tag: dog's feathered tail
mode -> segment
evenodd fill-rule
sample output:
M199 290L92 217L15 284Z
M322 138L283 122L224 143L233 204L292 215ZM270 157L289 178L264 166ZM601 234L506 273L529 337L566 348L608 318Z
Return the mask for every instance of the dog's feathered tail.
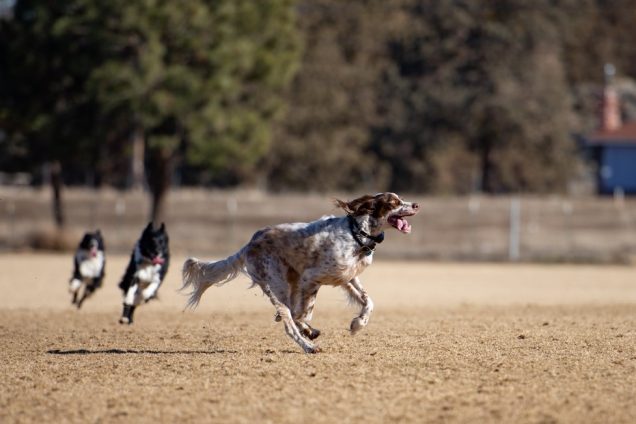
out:
M203 294L209 287L226 283L236 278L240 272L244 270L244 249L241 249L239 252L223 260L212 262L201 261L195 258L188 258L184 263L182 272L183 284L180 290L184 290L191 287L193 291L189 293L189 297L186 308L194 309L198 305Z

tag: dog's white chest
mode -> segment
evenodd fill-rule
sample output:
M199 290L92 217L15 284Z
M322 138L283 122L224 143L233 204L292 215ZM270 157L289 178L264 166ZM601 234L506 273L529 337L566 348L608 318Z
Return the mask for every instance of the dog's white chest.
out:
M149 284L155 280L159 280L160 276L161 265L159 264L154 265L150 264L140 266L140 267L135 274L135 276L140 282Z
M95 257L91 257L83 259L80 263L79 268L80 273L83 278L95 278L99 277L103 268L104 261L104 257L103 252L99 251Z
M366 267L372 264L373 260L373 253L364 256L361 261L360 261L363 267Z

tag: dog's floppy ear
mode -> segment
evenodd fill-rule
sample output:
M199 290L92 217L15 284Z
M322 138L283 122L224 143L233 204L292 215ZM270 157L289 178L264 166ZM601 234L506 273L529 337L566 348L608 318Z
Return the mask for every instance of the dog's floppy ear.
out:
M357 216L371 213L375 207L375 203L374 196L366 195L348 202L343 201L338 199L335 199L336 206L341 207L348 215L352 215Z
M353 212L349 207L348 203L339 199L334 199L334 202L335 206L342 208L347 214L352 214Z

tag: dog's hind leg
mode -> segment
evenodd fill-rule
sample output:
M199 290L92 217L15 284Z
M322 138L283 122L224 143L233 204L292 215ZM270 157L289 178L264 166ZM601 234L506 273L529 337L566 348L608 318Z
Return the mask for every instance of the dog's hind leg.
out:
M311 327L308 323L312 318L313 310L318 290L320 286L317 284L310 283L305 285L301 283L301 289L293 301L293 315L295 323L302 333L305 336L311 340L315 339L321 334L320 330Z
M294 321L289 307L279 300L279 299L267 284L259 284L263 291L269 298L276 309L276 316L282 320L284 324L286 333L303 349L305 353L316 353L320 352L320 348L314 345L301 334L301 332Z
M359 330L367 325L369 320L370 315L374 307L373 301L368 296L366 292L362 286L358 277L356 277L343 286L349 295L350 299L361 306L362 306L359 316L353 319L350 325L350 330L352 335L355 335Z

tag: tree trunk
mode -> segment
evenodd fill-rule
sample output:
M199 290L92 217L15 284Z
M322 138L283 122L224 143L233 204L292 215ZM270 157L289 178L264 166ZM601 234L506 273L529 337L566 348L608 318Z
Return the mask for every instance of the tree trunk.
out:
M50 179L53 197L52 199L53 215L55 224L58 229L62 229L65 224L65 217L62 198L62 190L63 186L62 175L62 167L60 161L56 160L50 164Z
M493 166L491 158L492 153L492 149L491 142L486 138L482 138L482 142L480 144L480 190L485 193L494 193L493 174Z
M150 153L146 170L148 178L148 184L151 194L151 214L150 218L156 226L165 221L165 202L171 183L173 161L170 149L153 149Z
M145 139L143 129L136 127L131 136L132 151L131 160L131 182L130 187L134 190L142 190L144 185L144 167L145 145Z

